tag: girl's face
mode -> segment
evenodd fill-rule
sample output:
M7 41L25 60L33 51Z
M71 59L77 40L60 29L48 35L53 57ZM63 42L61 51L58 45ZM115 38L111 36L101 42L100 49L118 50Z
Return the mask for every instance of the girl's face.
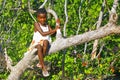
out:
M39 14L38 13L37 18L38 20L41 25L45 25L46 23L46 14L41 14L43 13Z

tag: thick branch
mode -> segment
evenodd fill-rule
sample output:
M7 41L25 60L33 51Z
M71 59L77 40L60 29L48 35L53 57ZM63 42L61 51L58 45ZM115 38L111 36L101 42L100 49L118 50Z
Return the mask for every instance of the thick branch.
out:
M58 18L58 17L55 11L49 8L47 8L47 12L51 14L52 14L56 21Z
M62 50L62 49L67 48L71 46L80 44L91 41L92 40L93 40L97 39L102 38L111 34L116 34L120 33L120 25L119 27L114 25L108 24L103 27L96 30L87 32L83 34L74 36L69 38L63 39L64 38L55 41L52 43L51 48L49 52L49 53L53 53L57 51Z
M111 34L120 34L120 26L116 26L109 23L110 24L107 24L103 27L96 30L87 32L83 34L74 36L69 38L63 39L65 38L58 39L52 43L49 53L50 54L61 50L65 48L67 48L71 46L80 44L91 41L92 40L99 39L97 38L102 38ZM20 62L19 60L19 63L15 66L13 68L8 78L8 80L18 80L20 76L25 70L26 69L27 69L29 65L33 62L33 60L35 57L34 53L38 50L34 49L25 56L24 57Z
M8 80L19 80L20 76L25 70L26 69L27 69L30 64L31 64L33 60L32 59L37 55L32 54L34 53L38 50L37 49L33 49L32 51L28 53L30 55L24 56L24 58L20 61L19 61L17 65L13 67L9 76L8 75Z

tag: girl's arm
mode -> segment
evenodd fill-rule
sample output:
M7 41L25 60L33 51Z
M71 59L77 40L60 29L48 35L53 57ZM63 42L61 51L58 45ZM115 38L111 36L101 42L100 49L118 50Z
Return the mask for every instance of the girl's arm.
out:
M37 31L43 36L50 35L56 32L56 29L52 30L52 28L51 30L49 26L49 31L47 32L43 32L41 28L40 28L38 23L36 21L34 24L35 29L35 33Z

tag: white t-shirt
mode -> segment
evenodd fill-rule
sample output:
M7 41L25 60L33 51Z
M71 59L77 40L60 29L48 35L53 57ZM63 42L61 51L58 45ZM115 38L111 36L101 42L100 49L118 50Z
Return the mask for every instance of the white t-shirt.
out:
M36 42L34 43L38 43L42 40L48 40L51 44L51 39L50 35L42 36L37 30L35 33L34 31L33 40ZM39 27L43 30L41 31L45 32L49 31L48 25L44 26L43 26L39 24L40 26Z

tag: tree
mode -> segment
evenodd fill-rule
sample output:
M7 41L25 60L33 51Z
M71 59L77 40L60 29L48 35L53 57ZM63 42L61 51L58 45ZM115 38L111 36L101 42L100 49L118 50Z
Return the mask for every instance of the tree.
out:
M118 17L117 16L116 9L118 5L118 0L114 0L114 2L111 10L110 13L109 21L105 24L104 25L104 26L95 30L89 31L82 34L78 34L80 28L79 28L82 22L81 14L80 16L79 14L80 20L80 21L77 32L76 31L76 35L73 36L68 38L62 38L64 37L59 38L59 37L52 43L51 48L49 52L49 54L54 53L58 51L62 50L71 46L73 46L88 42L93 40L102 38L112 34L118 34L120 33L119 29L120 31L120 26L118 25L116 25ZM34 53L38 50L34 49L34 45L32 50L27 52L26 51L27 55L28 56L24 56L15 66L11 66L11 65L9 61L9 59L7 60L7 64L8 68L12 71L11 72L8 78L10 80L17 80L19 79L21 74L27 69L32 62L34 62L35 59L36 61L36 55ZM67 36L66 31L67 28L66 25L68 22L68 17L67 13L65 13L66 15L66 20L64 26L64 36ZM18 16L20 14L16 12L16 18L13 18L13 22L8 24L16 25L18 24L14 24L15 22L18 23L21 21L16 21L16 19ZM21 5L18 5L23 7L17 8L17 11L19 12L21 9L20 8L24 8L23 11L25 6L26 5L23 5L24 4L26 3L23 0L22 4L22 5L20 4ZM29 5L29 10L31 17L35 20L33 17L33 16L30 11L30 2L28 1L29 2L28 7ZM11 27L13 26L9 26L10 28L9 27L8 33L12 33L12 31L10 31ZM9 37L12 37L10 36L6 36L8 40L4 40L6 41L10 41L13 39L9 40ZM0 25L6 26L5 22L1 22L2 24ZM45 0L42 6L46 4L47 0ZM67 12L66 10L67 4L66 6L67 2L65 4L65 12ZM26 27L25 23L23 26L25 26L22 28L26 28ZM81 7L80 5L79 9L80 11ZM8 57L6 53L6 57L7 59ZM5 18L5 14L4 16L1 17ZM2 2L5 3L7 2L5 1ZM3 30L3 29L1 26L1 30ZM4 8L4 4L3 3L3 8ZM28 16L24 16L22 17L26 17ZM69 2L68 2L69 4L71 3ZM16 8L13 9L16 10ZM11 15L13 15L12 12ZM0 38L3 39L3 37ZM82 0L81 3L82 5ZM52 1L51 4L52 6ZM74 18L73 20L75 21ZM65 1L68 1L66 0L65 0ZM2 10L4 11L4 9ZM85 14L87 14L86 12ZM2 32L1 34L3 34ZM13 33L12 35L14 35ZM27 35L26 37L28 37ZM1 12L2 14L2 11Z

